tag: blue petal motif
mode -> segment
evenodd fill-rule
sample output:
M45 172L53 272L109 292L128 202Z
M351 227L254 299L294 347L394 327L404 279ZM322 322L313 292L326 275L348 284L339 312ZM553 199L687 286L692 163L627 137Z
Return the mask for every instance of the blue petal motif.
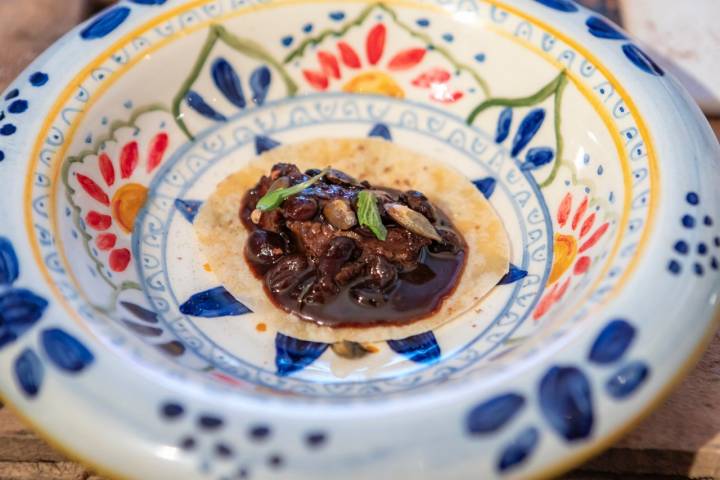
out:
M526 402L523 396L515 393L507 393L495 397L473 408L468 415L466 422L466 426L469 433L475 435L490 434L498 431L517 415L524 406Z
M14 370L15 378L19 387L26 396L30 398L36 397L40 390L43 381L44 373L44 369L40 359L36 353L31 349L27 347L16 359L14 365Z
M622 399L626 398L636 391L648 378L650 371L648 366L644 363L639 361L635 361L623 367L608 380L605 387L609 395L617 399Z
M498 471L505 472L519 465L534 452L539 440L539 431L534 427L529 427L521 432L512 442L505 447L498 464Z
M281 145L281 143L271 138L266 136L258 135L255 140L256 153L259 155L265 152L273 149Z
M240 80L235 70L229 62L223 58L218 58L214 63L211 69L213 80L216 86L231 103L240 109L246 108L246 101Z
M554 152L551 148L545 147L536 147L528 150L525 161L521 166L521 170L526 171L533 170L550 163L554 158Z
M498 285L505 285L514 283L528 276L528 271L523 270L516 266L512 264L510 264L508 273L498 282Z
M29 78L29 82L35 87L41 87L45 85L49 81L49 77L46 73L38 71L33 73Z
M574 12L578 11L577 5L571 0L536 0L536 2L540 3L546 6L559 11L566 12Z
M41 343L48 357L55 366L69 373L79 373L94 362L94 356L77 338L58 328L51 328L43 331L41 335Z
M0 285L9 285L16 281L19 275L19 263L14 249L10 241L4 237L0 237Z
M0 127L0 135L5 136L10 136L16 133L17 129L16 125L11 124L7 124Z
M578 369L574 367L552 367L542 379L539 388L540 406L543 414L550 425L564 438L569 441L573 441L587 438L591 433L594 421L594 417L590 384L585 375Z
M596 16L590 16L586 22L589 32L594 36L600 38L618 40L627 38L625 35L603 18Z
M427 332L400 340L391 340L387 342L391 349L397 353L405 356L412 361L418 363L432 363L440 359L441 355L441 350L433 333Z
M627 58L635 65L642 70L650 74L658 76L663 76L664 72L662 68L655 63L647 54L634 44L624 44L622 49Z
M503 142L508 138L510 130L512 124L513 114L513 109L509 107L504 109L501 113L499 117L498 122L495 141L499 144Z
M528 113L521 123L519 128L514 138L511 152L511 156L515 157L530 143L541 127L545 118L545 109L534 109Z
M214 121L221 121L223 122L227 120L225 116L216 111L213 107L206 103L202 96L196 92L192 91L187 93L186 98L188 105L199 114Z
M80 32L80 36L86 40L98 39L104 37L113 31L123 23L130 14L131 10L127 7L118 7L109 10L99 16Z
M636 329L625 320L621 319L616 319L607 324L599 334L592 346L588 357L590 361L601 365L608 364L618 361L625 353L634 340Z
M41 318L44 311L48 307L48 302L44 299L27 290L21 289L11 289L0 294L0 348L18 339L36 323Z
M194 294L190 299L180 306L180 312L187 315L205 318L212 318L243 315L251 312L246 306L235 299L224 287L220 286L209 290Z
M11 103L8 108L8 112L12 114L19 114L23 113L28 110L29 103L25 100L19 99Z
M133 314L138 319L147 323L155 324L159 322L157 313L144 308L136 304L130 302L124 301L120 301L121 305Z
M176 199L174 203L175 208L178 210L189 223L193 223L203 203L202 201L192 200L188 200Z
M377 137L382 138L388 141L393 141L392 136L388 126L382 123L377 123L371 130L368 134L369 137Z
M329 345L324 343L319 343L300 340L278 333L275 340L276 354L276 364L278 375L283 376L287 376L295 372L302 370L311 364L323 354Z
M259 106L264 104L268 94L272 79L271 70L266 66L262 66L253 71L250 78L250 86L253 94L252 98L255 104Z
M488 177L486 178L474 181L473 183L478 189L485 197L486 199L490 199L494 192L497 185L496 179L492 177Z

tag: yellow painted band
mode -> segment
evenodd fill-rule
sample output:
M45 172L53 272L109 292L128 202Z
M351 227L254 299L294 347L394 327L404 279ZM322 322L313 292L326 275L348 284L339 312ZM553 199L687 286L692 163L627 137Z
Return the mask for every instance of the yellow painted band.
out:
M558 323L571 315L575 306L583 304L589 299L595 289L602 283L621 247L623 237L629 223L632 201L632 174L627 156L620 134L616 130L615 125L609 113L604 107L598 98L593 94L592 89L584 84L573 72L566 70L567 76L575 86L582 93L597 112L601 118L613 140L621 166L624 191L624 201L623 208L616 234L616 238L610 253L594 283L587 289L587 293L573 303L573 308L565 308L566 314L562 317L554 320ZM564 64L548 53L509 32L503 30L496 26L491 25L487 27L498 34L534 52L560 70L566 69ZM620 283L613 288L613 292L619 292ZM654 194L652 183L651 185L651 195ZM653 212L649 211L648 215L652 216ZM610 296L604 300L609 301ZM559 157L556 161L562 161ZM618 282L623 282L622 278ZM627 268L630 269L630 263Z
M519 9L506 4L499 0L484 0L497 6L542 28L573 48L593 64L597 70L601 72L626 104L636 122L640 135L644 142L647 150L650 181L650 198L647 221L636 251L624 272L613 289L608 295L603 303L615 298L622 290L622 286L628 281L641 259L641 252L645 249L655 226L656 218L656 211L661 196L660 187L660 174L655 150L651 135L632 98L625 89L605 66L601 63L600 59L583 46L578 44L567 35L546 23L536 19ZM629 210L626 206L627 212L623 212L623 217L629 216ZM607 271L597 278L602 278ZM598 308L603 304L597 304Z

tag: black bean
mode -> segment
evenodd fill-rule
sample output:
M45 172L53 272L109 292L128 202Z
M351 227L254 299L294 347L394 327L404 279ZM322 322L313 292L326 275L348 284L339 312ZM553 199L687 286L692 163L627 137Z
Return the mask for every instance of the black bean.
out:
M446 253L457 254L462 248L462 242L456 234L449 230L442 228L438 228L437 230L443 242L433 242L428 248L431 253Z
M377 255L367 259L368 272L372 282L381 289L387 288L397 280L397 268L383 256Z
M407 205L408 207L417 212L422 214L432 222L435 222L436 217L435 215L434 208L425 195L417 191L411 190L403 193L402 199Z
M314 198L298 195L287 199L283 204L283 210L285 218L289 220L304 221L314 218L318 210L318 203Z
M308 259L303 255L297 253L292 255L288 255L280 259L267 273L265 278L268 288L274 293L279 293L294 289L306 276L309 264Z
M341 171L333 169L331 169L325 174L325 179L330 183L338 185L347 186L358 186L360 185L356 179L349 175Z
M249 260L255 263L266 264L272 264L282 257L286 253L287 247L286 243L283 237L279 234L260 229L251 232L246 245L246 253Z

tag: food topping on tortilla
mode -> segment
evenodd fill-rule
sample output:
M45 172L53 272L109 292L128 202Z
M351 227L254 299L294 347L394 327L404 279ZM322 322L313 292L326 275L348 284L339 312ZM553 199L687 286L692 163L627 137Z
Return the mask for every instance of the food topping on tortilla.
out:
M239 217L249 234L245 246L245 258L253 273L264 282L265 292L276 306L309 322L328 327L372 327L382 325L406 325L434 314L456 287L465 267L468 246L447 215L417 190L402 191L358 180L341 171L331 168L302 171L292 164L278 163L244 195Z

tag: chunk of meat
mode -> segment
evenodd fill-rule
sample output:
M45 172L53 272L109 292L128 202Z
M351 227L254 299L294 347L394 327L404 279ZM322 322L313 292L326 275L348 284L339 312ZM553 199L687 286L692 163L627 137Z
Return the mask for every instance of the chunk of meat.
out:
M357 255L357 244L350 238L342 236L337 236L329 241L326 250L319 259L317 267L318 274L318 278L311 291L306 298L307 303L324 303L326 298L334 296L339 293L339 288L335 280L336 276L344 265Z
M325 223L309 221L288 221L287 227L298 241L300 251L314 258L319 258L327 248L329 243L333 238L341 236L352 238L359 244L363 257L376 256L382 256L390 262L405 264L413 263L418 259L420 252L423 247L431 244L431 240L417 235L403 228L389 228L387 237L385 241L381 241L373 235L368 236L352 231L346 232L337 230Z
M342 267L335 277L336 284L343 286L349 284L353 280L365 272L366 268L366 264L363 260L360 260L347 263Z
M313 258L319 258L326 250L330 241L338 235L338 232L330 225L326 223L310 221L288 221L286 225L297 241L300 251Z
M370 255L382 256L391 262L405 264L409 264L415 262L418 258L422 248L431 244L431 240L415 234L403 228L388 228L388 232L386 240L382 241L374 237L368 237L362 236L361 244L363 249L363 256Z

